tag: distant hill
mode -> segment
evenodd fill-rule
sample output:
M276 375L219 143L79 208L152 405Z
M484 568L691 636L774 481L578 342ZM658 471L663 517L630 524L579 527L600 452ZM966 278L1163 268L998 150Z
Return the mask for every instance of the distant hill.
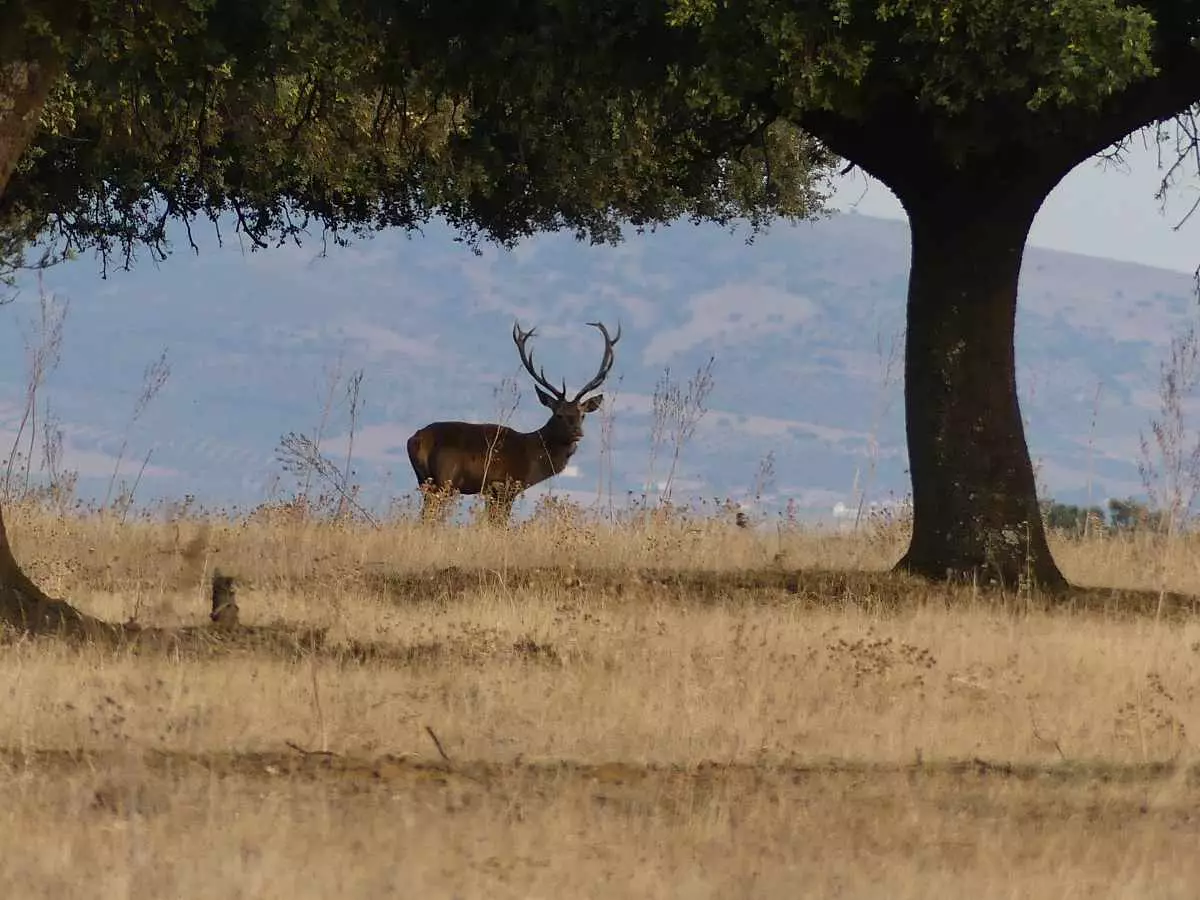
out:
M791 499L808 515L827 515L859 485L875 500L908 491L901 388L904 308L909 246L905 223L841 213L819 223L776 227L747 244L746 232L679 225L608 248L578 244L568 235L541 236L509 253L488 248L477 257L440 227L414 238L391 233L319 256L320 242L252 254L208 240L197 257L181 241L170 260L99 278L97 262L84 258L46 273L46 288L68 303L61 362L44 395L65 425L68 465L81 469L83 493L102 496L141 386L144 368L166 347L172 375L132 431L123 471L132 478L148 450L154 453L138 490L141 500L194 493L206 504L259 502L279 472L274 449L286 431L315 432L330 366L364 370L362 415L353 453L368 502L379 505L414 486L403 442L416 427L436 418L495 419L513 399L500 382L514 378L521 398L511 424L532 429L545 419L511 342L512 321L539 326L534 352L550 376L576 386L599 364L600 338L585 322L599 318L625 329L607 393L614 401L611 486L616 504L647 485L652 395L665 366L682 383L715 356L709 409L676 472L676 498L747 498L768 453L774 456L767 501L774 511ZM1138 434L1155 408L1159 361L1194 304L1192 280L1186 274L1034 248L1026 255L1018 339L1019 380L1033 454L1048 492L1067 502L1095 499L1138 493ZM0 443L6 457L24 397L23 334L37 313L36 289L30 282L16 302L0 310L11 326L0 330ZM600 487L602 428L593 416L574 471L551 482L552 489L591 503ZM327 451L344 455L346 416L335 409ZM1100 388L1093 452L1088 451L1093 401Z

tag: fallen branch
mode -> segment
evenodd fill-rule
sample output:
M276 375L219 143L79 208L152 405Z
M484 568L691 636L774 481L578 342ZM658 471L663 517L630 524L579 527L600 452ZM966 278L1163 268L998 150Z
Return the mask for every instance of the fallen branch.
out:
M286 740L285 745L304 756L308 757L313 756L318 756L328 758L340 756L337 752L326 750L310 750L301 746L290 740Z
M430 726L426 725L425 729L435 745L436 748L445 762L452 763L452 761L444 749L442 744L437 736Z

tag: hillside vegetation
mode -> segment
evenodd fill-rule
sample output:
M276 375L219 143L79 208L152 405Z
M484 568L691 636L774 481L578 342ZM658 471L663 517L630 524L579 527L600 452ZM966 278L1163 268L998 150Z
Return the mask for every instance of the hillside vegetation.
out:
M548 374L575 387L594 372L601 346L586 321L622 322L625 330L605 398L612 434L591 421L575 461L580 472L554 485L586 502L666 479L668 447L653 468L648 457L656 388L666 372L683 387L712 356L714 386L677 472L676 497L743 497L752 491L760 460L773 453L775 476L763 500L777 510L792 500L809 516L828 517L836 502L851 503L855 484L877 499L910 491L901 390L905 293L911 249L906 223L837 213L815 224L777 224L748 246L719 226L680 226L630 238L621 248L598 253L567 235L540 235L512 253L467 254L445 226L431 226L421 238L390 234L344 248L290 247L254 254L204 244L201 254L177 253L169 265L113 275L98 294L93 261L88 257L45 272L45 292L64 315L60 364L38 393L65 431L64 466L78 470L80 494L103 499L122 443L129 442L121 477L132 482L150 450L138 497L197 495L210 502L258 503L279 475L273 447L291 430L314 435L329 397L339 401L353 371L365 373L353 458L370 506L414 485L404 444L417 427L446 417L533 429L546 420L509 337L515 320L540 329L534 350ZM1171 340L1195 319L1191 274L1032 248L1024 267L1017 339L1021 404L1044 495L1077 504L1142 493L1137 435L1160 410L1155 386ZM31 282L10 309L18 327L0 330L0 352L17 362L42 343L38 285ZM7 448L18 429L28 394L27 372L18 363L0 373L0 447ZM171 377L131 428L144 370L165 348ZM341 465L348 444L349 415L338 402L326 429L325 450ZM344 381L331 391L329 372L340 369Z

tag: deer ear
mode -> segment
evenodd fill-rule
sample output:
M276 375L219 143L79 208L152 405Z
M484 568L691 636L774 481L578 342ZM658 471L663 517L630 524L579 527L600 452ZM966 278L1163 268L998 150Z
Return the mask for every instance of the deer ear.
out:
M538 398L543 405L553 410L557 405L557 400L546 393L539 387L535 387Z
M601 394L590 398L581 405L585 413L591 413L597 411L602 406L603 400L603 395Z

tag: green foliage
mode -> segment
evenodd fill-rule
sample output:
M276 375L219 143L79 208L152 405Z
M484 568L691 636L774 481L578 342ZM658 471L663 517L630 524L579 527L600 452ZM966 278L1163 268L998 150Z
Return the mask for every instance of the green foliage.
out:
M1065 504L1052 500L1046 500L1041 504L1043 519L1047 528L1063 532L1072 537L1081 537L1103 531L1107 525L1107 516L1104 510L1099 506L1083 507L1071 504Z
M1137 532L1148 531L1153 533L1166 532L1167 519L1163 512L1151 509L1148 505L1130 498L1124 499L1111 498L1108 503L1111 525L1114 530L1121 532Z
M1175 61L1197 55L1189 40L1200 33L1200 7L1194 2L1127 3L1122 0L827 0L802 4L773 0L745 0L736 4L707 0L668 0L670 21L695 34L705 50L700 54L726 90L737 92L753 71L781 114L840 144L844 153L863 165L838 137L846 133L813 113L833 113L839 125L865 126L874 142L890 141L893 155L933 152L955 166L972 156L1011 152L1012 147L1043 147L1051 136L1086 137L1079 116L1113 116L1114 98L1159 74L1170 59L1173 77L1200 83L1193 59L1188 74L1175 74ZM1161 115L1150 113L1113 137L1112 142L1144 124L1181 112L1200 98L1196 84L1184 89L1188 97Z
M445 216L472 244L484 237L508 245L538 231L566 228L592 241L616 241L624 222L643 228L685 217L723 222L746 216L756 227L775 213L804 218L820 210L831 155L788 121L770 121L740 97L722 92L673 53L654 60L654 48L671 44L663 18L636 14L638 3L560 13L557 4L443 4L266 0L162 0L140 4L89 0L87 40L62 38L68 73L44 109L41 131L0 200L0 227L26 240L47 236L74 250L94 248L128 262L142 244L165 253L167 223L233 214L239 230L258 246L299 237L315 226L335 240L385 227L415 228L435 214ZM39 32L46 19L34 16L27 29Z
M1028 107L1083 105L1091 108L1134 81L1153 74L1152 49L1153 17L1144 9L1115 0L1048 0L1040 3L1014 2L1010 0L894 0L877 5L878 19L902 28L897 44L904 50L903 79L917 89L922 102L953 112L962 112L973 102L988 101L999 95L1011 95L1022 99Z
M231 215L256 247L322 229L335 240L385 227L415 228L436 214L447 218L471 244L486 238L507 246L538 231L568 229L589 241L617 241L622 226L649 227L681 218L726 222L745 217L756 229L775 214L807 218L821 209L834 148L861 163L839 138L838 123L861 126L894 155L931 153L953 163L972 155L1003 156L1013 146L1030 147L1079 125L1062 111L1103 115L1111 99L1159 74L1200 32L1200 3L1129 3L1122 0L832 0L600 0L586 4L547 0L439 0L9 0L0 11L0 61L56 59L68 73L45 107L41 131L0 201L0 228L22 240L55 237L61 246L129 259L140 245L165 253L166 223Z
M799 5L778 0L750 0L732 5L709 0L672 0L670 21L706 31L713 44L728 41L731 33L756 31L761 35L760 52L764 61L781 63L779 70L795 109L829 106L842 111L848 93L886 93L916 98L918 105L949 113L964 113L972 103L1012 95L1033 109L1045 105L1091 105L1155 71L1152 54L1155 21L1149 9L1115 0L1049 0L1039 3L1014 0L836 0Z
M1072 504L1065 504L1049 499L1041 502L1042 516L1046 527L1076 538L1099 534L1109 530L1118 533L1166 533L1167 515L1148 504L1131 498L1110 498L1106 510L1098 506L1085 507Z

